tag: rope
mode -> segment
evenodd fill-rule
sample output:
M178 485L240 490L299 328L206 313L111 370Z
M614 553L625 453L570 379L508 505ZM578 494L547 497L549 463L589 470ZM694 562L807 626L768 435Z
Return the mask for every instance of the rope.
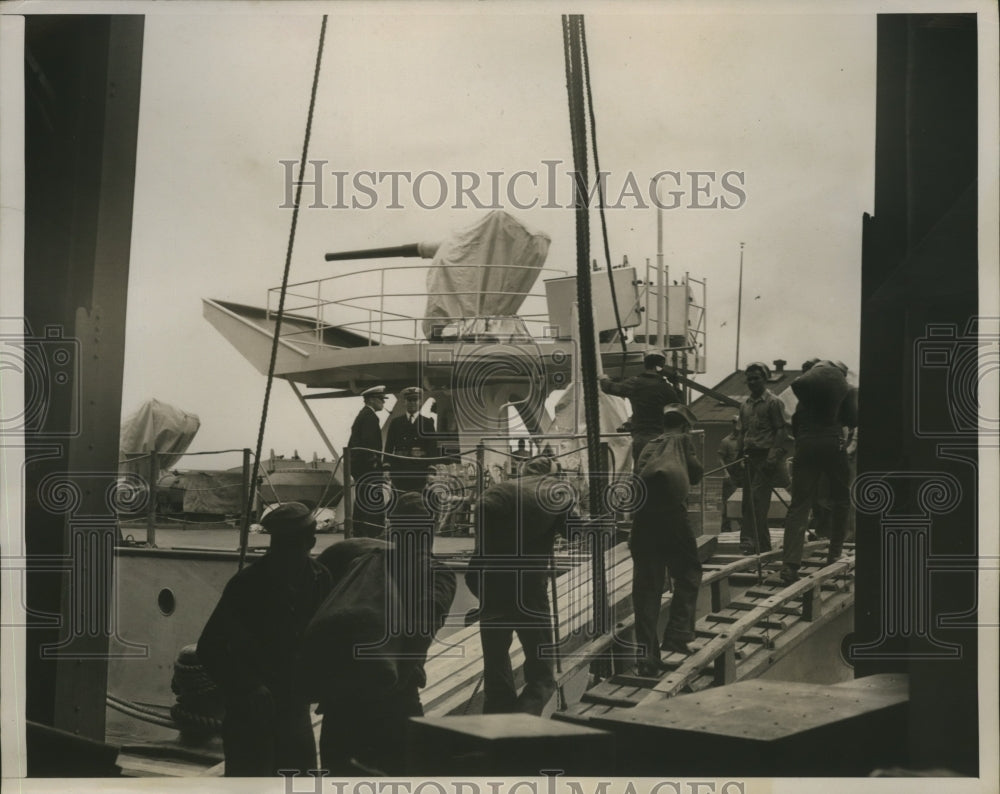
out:
M588 174L582 56L583 44L583 15L563 15L564 51L576 191L574 197L576 224L577 268L577 290L580 357L587 433L590 505L593 512L601 503L602 469L600 451L600 418L598 396L596 356L589 260L590 239L588 209L583 199L589 179ZM602 634L608 630L607 599L601 532L594 535L593 560L593 620L595 633Z
M618 335L623 355L620 374L623 378L625 373L627 347L621 321L612 269L605 213L605 203L604 190L598 156L596 123L590 78L589 57L587 49L585 29L581 18L580 34L582 43L584 76L586 89L587 105L589 109L592 149L597 177L598 200L603 242L608 280Z
M327 22L327 15L323 15L312 84L302 154L299 166L299 171L289 237L271 351L268 373L251 478L252 483L256 482L263 445L263 437L266 425L270 395L274 376L280 332L289 276L303 182L304 170L306 165L313 117ZM246 558L249 533L249 524L246 520L241 528L240 539L239 569L242 570ZM255 489L251 488L246 507L245 515L249 516L253 507Z
M128 716L163 727L178 728L177 724L173 719L151 709L142 707L128 701L120 699L108 694L105 701L107 706Z

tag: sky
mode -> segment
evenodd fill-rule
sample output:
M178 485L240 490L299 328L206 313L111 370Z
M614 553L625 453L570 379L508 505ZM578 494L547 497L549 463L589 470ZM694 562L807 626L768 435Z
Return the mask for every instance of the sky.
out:
M792 368L811 356L839 359L858 369L862 214L872 211L874 177L875 13L731 13L672 13L670 5L641 5L620 13L587 13L586 29L600 160L612 198L622 191L630 173L642 188L661 170L681 173L679 207L664 211L664 258L674 279L686 272L708 282L707 372L697 380L712 387L734 369L740 244L744 242L740 364L784 358ZM123 416L152 397L198 415L202 425L191 451L255 447L266 381L202 316L202 298L265 305L267 289L280 284L292 218L285 202L286 161L301 157L321 17L318 12L290 14L272 4L264 13L151 13L146 18L127 320ZM575 233L566 177L572 163L560 20L557 13L460 12L458 6L436 6L442 13L404 13L399 6L363 5L331 8L307 158L323 161L323 173L346 172L346 201L366 199L350 182L361 171L436 171L452 182L445 205L433 210L438 188L428 179L418 195L403 181L394 209L387 181L378 185L375 207L337 209L334 177L325 176L322 203L307 189L298 222L289 280L305 281L346 272L353 266L323 261L324 252L434 240L479 220L487 210L454 206L453 172L503 172L502 185L518 170L540 173L537 190L521 178L518 201L540 198L537 206L521 210L501 197L505 210L553 238L546 266L575 271ZM274 383L263 453L325 455L322 442L286 384ZM628 196L607 214L612 261L639 264L656 256L657 211ZM360 399L312 403L337 449L345 445ZM602 254L596 210L591 219L593 256ZM709 192L694 194L689 173L715 174L698 178ZM548 182L545 161L560 160L555 183ZM542 207L552 183L561 208ZM211 460L214 466L239 465L235 455ZM717 200L737 207L691 208ZM730 180L742 193L721 186L726 172Z

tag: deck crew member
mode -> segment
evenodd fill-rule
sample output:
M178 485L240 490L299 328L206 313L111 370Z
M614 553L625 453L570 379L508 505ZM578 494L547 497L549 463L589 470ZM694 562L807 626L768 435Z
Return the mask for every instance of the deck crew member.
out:
M600 375L599 386L605 393L628 398L632 407L632 416L630 420L630 430L632 438L633 464L637 462L645 444L663 432L663 410L666 405L681 402L677 392L664 378L663 369L666 363L665 357L658 353L649 353L643 359L644 371L640 374L621 381L615 381L605 374Z
M850 505L850 469L843 430L857 425L856 403L842 371L830 361L819 361L791 384L798 400L793 422L795 434L794 477L792 485L792 498L784 524L783 561L780 577L787 584L795 582L802 559L804 539L810 508L818 502L821 483L825 477L829 495L831 518L828 565L839 558L847 530Z
M736 492L742 472L738 466L733 465L739 458L738 416L733 415L731 422L731 429L729 434L723 438L717 451L718 459L723 466L729 466L724 473L725 477L722 484L721 511L721 532L730 532L733 518L728 515L728 499Z
M377 537L383 533L385 520L383 486L384 478L382 451L382 438L378 414L384 407L386 396L385 386L374 386L362 392L364 404L353 423L348 444L350 457L351 474L355 487L353 515L353 531L356 536L367 537Z
M702 571L695 540L688 520L687 501L689 486L700 482L704 470L695 451L689 431L696 420L688 407L675 403L664 410L664 433L646 444L636 472L644 484L645 500L635 513L630 548L633 564L632 598L635 617L636 640L641 649L638 669L639 675L656 676L661 670L660 650L686 654L691 653L687 643L694 638L695 612ZM667 624L660 644L657 628L666 570L674 585Z
M557 475L557 464L543 454L522 464L520 478L494 485L484 491L481 503L481 529L477 534L475 551L469 563L466 580L471 592L479 598L480 637L483 651L484 713L523 712L540 715L556 689L552 661L543 654L543 647L552 645L553 635L547 586L555 536L565 532L566 511L571 500L561 499L567 486ZM524 688L518 696L509 653L515 632L524 652Z
M739 409L738 432L741 456L747 457L742 496L742 518L740 549L745 554L770 551L772 547L767 521L771 500L772 488L783 484L784 461L791 444L790 425L784 404L766 386L771 372L764 363L754 362L745 368L746 383L750 393Z
M318 557L331 573L334 591L324 608L335 601L338 584L349 590L342 610L348 626L368 617L376 640L388 635L381 658L359 658L354 653L334 653L322 669L334 684L322 688L328 693L321 698L319 710L323 715L320 743L321 766L334 775L356 775L366 770L398 775L405 771L407 719L424 715L418 691L426 684L425 664L428 647L447 616L456 592L455 573L432 558L433 520L427 513L420 494L410 492L399 497L389 517L388 539L356 538L332 545ZM369 586L373 575L382 585L373 589L361 581L350 581L352 566L370 562L379 568L368 571ZM330 642L352 642L350 631L338 630L333 622ZM393 672L386 678L365 672L365 665L375 665ZM388 581L394 586L390 592L384 588ZM390 617L387 610L395 610L399 613Z
M207 673L224 694L225 714L222 730L226 776L251 777L278 775L278 769L316 769L316 750L307 699L296 691L294 671L295 652L306 625L331 588L328 572L308 556L315 542L315 519L306 506L292 501L275 508L260 521L270 535L270 550L260 559L237 573L227 584L198 641L197 654Z
M438 446L434 436L435 429L433 420L420 414L421 390L417 387L408 387L400 393L404 401L405 413L392 419L387 429L385 452L392 456L387 458L393 488L398 492L422 491L429 473L430 461L438 457Z

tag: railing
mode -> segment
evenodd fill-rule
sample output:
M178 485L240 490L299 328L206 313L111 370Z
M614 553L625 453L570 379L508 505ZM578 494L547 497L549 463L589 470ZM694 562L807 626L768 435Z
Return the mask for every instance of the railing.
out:
M367 338L370 344L396 344L409 343L426 338L423 328L425 321L444 328L451 326L460 334L462 324L482 315L479 311L470 316L428 317L421 314L429 295L424 288L418 288L418 276L426 277L428 265L405 265L366 269L287 285L284 309L286 323L291 315L306 320L309 328L302 328L302 323L292 323L281 335L290 341L324 346L323 331L332 327L355 332ZM533 339L545 337L548 324L546 297L535 291L545 279L566 275L565 270L514 265L468 265L486 270L531 270L540 273L531 289L525 292L473 289L448 292L453 297L476 297L481 308L483 297L520 295L525 299L517 315L525 324L525 332ZM272 320L279 304L280 288L272 288L268 290L267 317Z

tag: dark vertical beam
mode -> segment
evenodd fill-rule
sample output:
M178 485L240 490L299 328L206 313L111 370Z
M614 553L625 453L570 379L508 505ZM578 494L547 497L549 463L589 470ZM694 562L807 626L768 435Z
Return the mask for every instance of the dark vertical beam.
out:
M975 572L935 571L936 559L974 560L977 552L977 425L959 417L956 387L975 405L975 377L956 366L976 345L971 323L978 309L977 192L977 20L975 15L879 15L878 34L875 213L863 225L862 326L859 482L875 483L890 498L880 505L873 489L867 511L858 514L858 548L855 662L857 675L903 670L911 676L908 742L913 768L940 767L975 776L978 769L977 613Z
M25 70L26 192L24 312L45 388L38 391L26 382L25 401L37 409L35 420L26 426L26 549L30 559L48 555L63 559L67 573L55 576L28 569L28 610L59 616L59 626L30 625L26 632L28 719L103 742L108 652L115 649L113 615L113 549L116 539L114 491L117 470L126 306L144 25L142 16L27 16L25 32ZM44 770L45 759L28 743L29 775Z

